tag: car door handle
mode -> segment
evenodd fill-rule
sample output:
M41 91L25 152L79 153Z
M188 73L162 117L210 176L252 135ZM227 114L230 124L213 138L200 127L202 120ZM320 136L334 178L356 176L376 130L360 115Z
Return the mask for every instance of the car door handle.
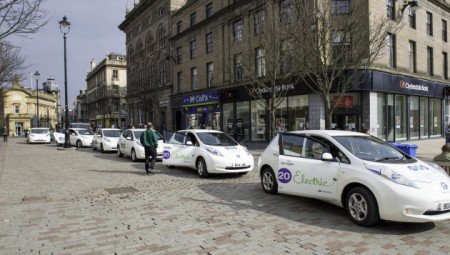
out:
M294 165L294 163L288 162L281 162L281 164L286 165Z

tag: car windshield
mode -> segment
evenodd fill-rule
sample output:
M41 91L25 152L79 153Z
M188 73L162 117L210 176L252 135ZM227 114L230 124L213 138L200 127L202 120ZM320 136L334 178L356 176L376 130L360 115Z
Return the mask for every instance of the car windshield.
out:
M92 132L89 130L83 129L79 129L78 132L80 135L94 135L93 132Z
M44 134L49 132L49 129L31 129L31 133L34 134Z
M140 140L141 134L145 131L136 131L135 129L134 134L135 138L138 140ZM163 139L162 135L158 132L156 131L154 132L156 133L158 137L158 141L159 140Z
M203 143L207 145L222 146L235 146L239 144L232 138L228 135L224 133L214 132L198 132L197 135L202 142Z
M395 148L383 141L371 136L334 136L333 138L346 148L350 153L363 160L378 162L385 162L387 161L393 163L404 163L404 161L416 161L411 158L407 158Z
M75 128L79 128L90 129L90 124L86 123L72 123L71 122L70 127Z
M120 134L120 130L103 130L103 135L106 137L119 137L121 133Z

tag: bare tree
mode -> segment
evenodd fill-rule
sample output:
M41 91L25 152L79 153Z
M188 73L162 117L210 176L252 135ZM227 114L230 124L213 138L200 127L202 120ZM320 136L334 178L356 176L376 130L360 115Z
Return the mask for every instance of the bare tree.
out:
M264 1L266 9L253 12L255 23L254 32L257 37L255 41L253 36L241 36L247 38L244 42L239 43L240 31L239 24L235 24L235 43L235 51L241 51L236 58L242 58L242 70L243 78L250 82L248 89L249 94L253 96L258 104L264 108L266 117L265 122L265 135L266 139L270 139L278 131L275 123L276 111L280 104L286 100L286 96L289 90L298 78L295 72L296 68L293 66L296 62L292 58L292 42L289 36L290 34L289 27L284 25L278 14L277 10L271 5L271 1L254 0L255 6L260 6ZM239 75L239 70L235 70L235 77Z
M108 128L112 125L113 115L117 113L117 117L119 115L120 111L119 111L121 103L121 99L125 97L126 92L126 88L117 86L104 86L103 90L103 94L102 101L99 105L101 109L100 110L100 111L103 115L104 127L108 127L105 125L109 124ZM109 123L106 122L107 118L109 121Z
M1 58L0 65L0 88L7 82L12 81L15 75L19 72L23 70L24 66L24 58L20 57L18 49L11 45L7 43L0 43L0 60Z
M39 31L48 22L47 13L43 8L44 0L2 0L0 3L0 59L2 60L0 63L0 87L2 87L4 83L13 80L10 78L16 75L21 76L20 71L24 69L24 59L19 56L19 51L17 47L11 44L6 40L9 36L14 35L26 37Z
M397 24L384 16L376 16L369 12L367 1L352 1L350 6L333 5L332 1L292 1L291 12L300 22L294 22L289 25L292 36L292 47L295 58L297 71L305 84L314 92L322 96L325 112L325 129L331 129L332 123L332 115L345 93L358 87L364 80L365 72L374 65L379 58L384 54L387 43L386 36L390 33L395 34L398 30Z

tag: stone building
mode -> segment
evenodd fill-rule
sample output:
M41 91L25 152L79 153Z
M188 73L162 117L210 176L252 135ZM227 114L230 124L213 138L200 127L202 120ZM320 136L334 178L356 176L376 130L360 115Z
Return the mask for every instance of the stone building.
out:
M127 70L128 79L126 100L130 123L129 124L135 126L141 126L151 120L154 124L155 129L160 131L166 127L172 126L172 117L170 103L170 98L172 91L171 69L173 58L169 54L170 52L168 40L170 36L170 14L174 11L178 9L184 4L185 0L157 0L153 1L145 0L134 1L134 6L130 10L127 6L127 12L124 21L118 26L126 35L127 61L128 65Z
M58 95L54 90L50 93L45 89L37 91L29 88L24 88L19 82L17 77L13 82L11 87L5 87L0 89L0 125L2 126L6 125L8 128L10 136L22 136L26 130L37 125L37 107L39 107L39 126L54 129L58 120L57 107Z
M110 53L97 65L93 59L91 62L91 66L86 78L87 88L83 95L80 91L79 102L79 108L77 109L80 114L85 113L81 116L85 121L89 121L93 126L100 127L109 127L113 126L120 127L127 125L127 116L125 106L125 99L127 88L127 61L125 55Z

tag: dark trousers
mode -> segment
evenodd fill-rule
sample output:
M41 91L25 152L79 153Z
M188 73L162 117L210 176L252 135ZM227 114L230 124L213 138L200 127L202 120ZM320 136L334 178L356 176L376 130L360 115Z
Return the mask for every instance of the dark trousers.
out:
M7 142L8 135L3 135L3 141L6 142Z
M145 147L145 168L147 171L150 167L150 169L154 169L155 163L156 163L157 153L156 148L149 147ZM150 162L150 156L151 158L151 165Z

